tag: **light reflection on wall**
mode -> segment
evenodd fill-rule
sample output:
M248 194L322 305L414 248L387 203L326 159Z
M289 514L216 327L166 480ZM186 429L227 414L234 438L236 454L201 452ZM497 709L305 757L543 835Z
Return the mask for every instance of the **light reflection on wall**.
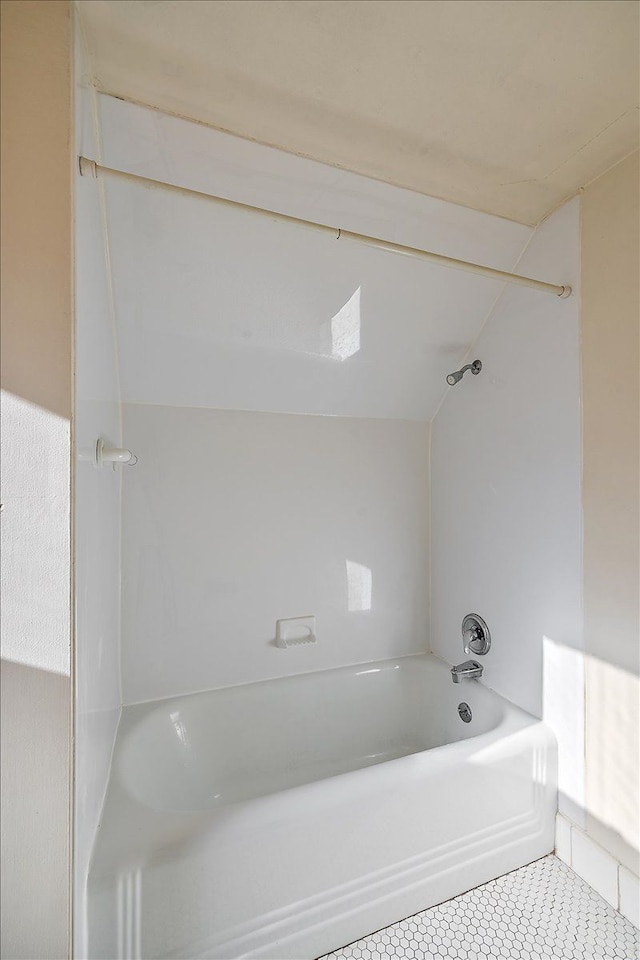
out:
M2 657L7 660L61 675L70 675L70 622L69 597L70 567L69 529L69 481L70 425L67 419L3 389L1 396L2 426L2 497L4 508L2 516Z
M587 828L597 841L606 845L623 863L637 871L640 846L640 821L638 815L640 800L640 778L638 758L640 751L640 679L636 674L587 654L585 661L586 711L586 801L588 820Z
M565 646L544 635L543 640L543 718L555 733L558 743L559 789L559 809L580 826L585 827L584 710L584 651Z
M637 858L640 847L640 825L637 814L640 797L640 778L638 770L638 756L640 748L640 679L634 673L545 637L543 638L544 718L557 736L559 752L559 809L631 869L637 870Z
M369 567L351 560L346 560L348 603L348 611L353 612L370 611L372 606L372 572Z
M351 297L331 320L331 357L343 361L352 356L360 350L360 331L361 327L360 308L360 301L361 287L358 287Z

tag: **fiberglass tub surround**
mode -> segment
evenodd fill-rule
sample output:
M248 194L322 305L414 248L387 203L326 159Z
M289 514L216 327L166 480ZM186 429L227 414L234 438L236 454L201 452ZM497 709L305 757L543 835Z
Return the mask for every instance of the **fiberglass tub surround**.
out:
M347 230L575 287L574 207L557 212L537 230L438 201L101 95L98 103L105 166L165 182L165 188L116 177L83 177L87 190L104 189L122 401L122 435L95 426L107 446L133 451L139 462L122 466L120 666L123 708L102 812L95 836L87 885L88 941L77 926L78 955L94 958L313 958L552 851L557 747L542 717L542 637L563 643L575 618L566 587L573 560L574 457L571 436L579 437L575 378L576 300L502 283L349 241ZM176 185L345 229L342 238L174 191ZM460 623L471 608L486 614L494 638L488 657L461 644ZM85 916L84 874L77 881L76 915Z
M256 683L125 708L90 882L90 953L91 957L313 958L393 921L545 854L552 848L556 790L555 741L548 727L475 682L452 684L449 667L432 656L423 655ZM457 710L464 701L473 717L465 723Z

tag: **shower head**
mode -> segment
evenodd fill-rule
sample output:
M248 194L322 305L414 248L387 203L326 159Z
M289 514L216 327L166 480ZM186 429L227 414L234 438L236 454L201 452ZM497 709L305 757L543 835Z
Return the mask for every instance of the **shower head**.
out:
M482 364L480 360L476 360L471 363L464 366L459 370L449 374L446 378L447 383L452 386L461 380L464 374L467 370L471 370L472 374L475 375L479 374L482 368Z

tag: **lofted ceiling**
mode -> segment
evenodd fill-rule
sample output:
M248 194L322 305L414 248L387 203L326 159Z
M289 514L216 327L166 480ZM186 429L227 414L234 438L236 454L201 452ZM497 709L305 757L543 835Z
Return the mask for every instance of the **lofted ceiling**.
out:
M536 224L555 207L638 146L638 3L630 0L310 0L79 0L94 82L101 91L211 125L301 155L526 224Z

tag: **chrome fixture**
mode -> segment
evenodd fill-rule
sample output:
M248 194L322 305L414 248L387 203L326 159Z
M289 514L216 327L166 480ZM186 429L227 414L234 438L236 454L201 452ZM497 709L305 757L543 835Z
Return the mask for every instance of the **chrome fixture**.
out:
M466 702L461 702L458 706L458 713L462 721L466 723L470 722L472 718L472 712L469 706Z
M454 385L461 380L464 374L467 370L471 370L473 375L478 375L482 368L482 362L479 360L474 360L473 362L464 366L459 370L447 375L446 380L449 385Z
M451 668L452 679L454 683L458 683L463 679L474 679L482 677L483 668L481 664L474 660L469 660Z
M491 637L489 629L485 621L479 615L471 613L465 616L462 622L462 632L464 652L467 654L482 655L486 655L491 647Z

